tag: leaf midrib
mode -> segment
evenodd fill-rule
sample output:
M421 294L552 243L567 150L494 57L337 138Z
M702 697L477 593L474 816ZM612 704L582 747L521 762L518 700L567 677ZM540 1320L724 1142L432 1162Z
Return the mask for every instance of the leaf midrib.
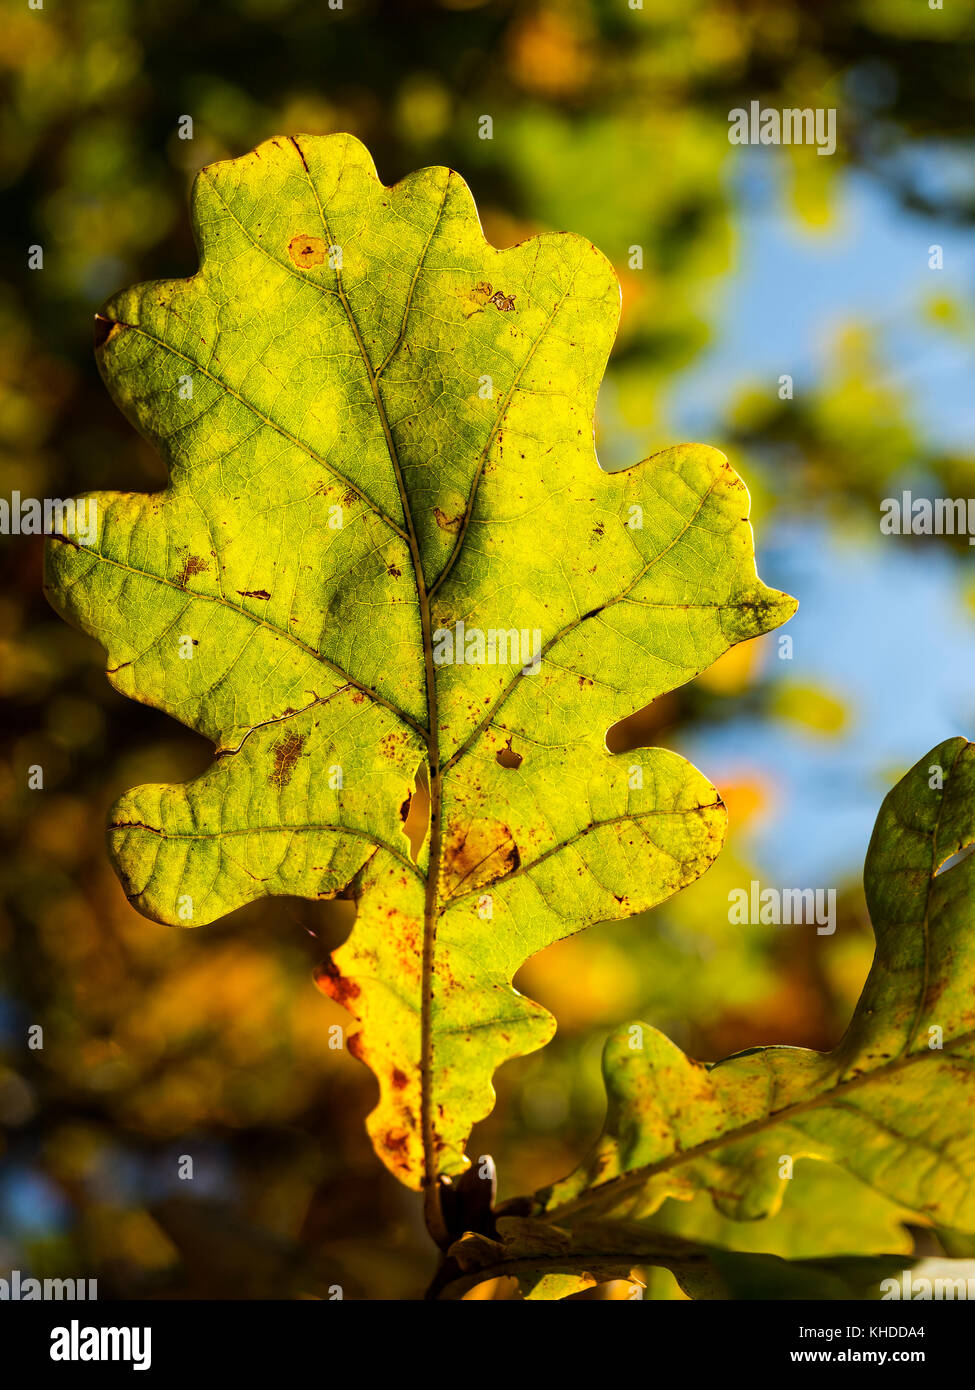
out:
M948 794L943 790L938 802L938 810L934 825L930 833L931 871L929 875L922 918L923 964L922 981L915 1013L902 1052L908 1052L920 1026L930 975L930 915L937 874L938 839ZM950 775L954 770L967 745L963 743L958 749L952 762L947 781L951 788Z

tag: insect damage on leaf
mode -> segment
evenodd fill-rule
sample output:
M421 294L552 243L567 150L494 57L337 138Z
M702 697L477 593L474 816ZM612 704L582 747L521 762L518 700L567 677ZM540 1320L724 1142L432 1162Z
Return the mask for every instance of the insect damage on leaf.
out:
M619 317L619 286L607 261L582 238L547 234L502 252L486 244L465 182L446 168L425 169L387 190L356 139L332 136L272 140L250 155L202 170L191 202L202 266L190 280L146 284L113 297L99 321L127 326L99 336L98 365L117 403L166 460L171 482L161 495L101 494L98 537L90 547L48 546L46 585L54 606L107 647L110 680L120 692L166 711L212 740L220 756L193 783L143 786L123 795L111 814L110 850L129 897L149 917L186 926L209 922L262 895L354 898L356 926L319 982L359 1020L349 1045L377 1074L381 1097L368 1122L378 1153L411 1186L464 1170L467 1133L493 1105L492 1073L503 1061L544 1045L555 1027L550 1015L511 987L526 957L587 924L650 908L704 872L722 841L725 809L710 783L681 758L658 748L612 756L604 741L609 726L701 672L731 646L778 626L796 606L756 578L746 490L721 453L697 444L670 449L612 476L599 470L592 441L595 397ZM429 815L422 843L400 813L422 781ZM173 556L211 556L199 570Z
M653 1216L666 1198L708 1193L723 1216L749 1221L776 1213L787 1188L793 1212L820 1190L804 1168L782 1168L782 1156L831 1163L919 1220L967 1233L975 1232L975 998L975 855L962 853L975 842L975 746L957 737L934 748L888 794L878 816L864 867L864 887L877 941L874 961L850 1026L834 1050L823 1054L790 1047L754 1048L710 1067L694 1061L648 1024L629 1025L610 1037L603 1060L609 1103L605 1133L592 1154L573 1175L536 1196L534 1210L561 1225L600 1219L609 1242L615 1219ZM620 1254L631 1237L619 1226L614 1249Z
M273 751L273 768L270 774L272 785L283 786L290 780L294 767L304 747L306 735L291 732L275 745Z
M438 526L449 532L455 533L459 531L463 525L464 517L463 513L449 518L441 508L435 506L434 511L434 515Z
M502 312L512 312L515 306L514 301L516 296L512 295L508 296L498 289L491 297L489 302L493 304Z

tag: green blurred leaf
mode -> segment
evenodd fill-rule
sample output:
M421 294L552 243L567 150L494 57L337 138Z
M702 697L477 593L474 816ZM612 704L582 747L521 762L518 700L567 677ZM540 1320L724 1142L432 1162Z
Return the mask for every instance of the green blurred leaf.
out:
M681 1289L691 1299L846 1299L876 1296L881 1279L902 1271L904 1258L848 1258L790 1262L771 1255L727 1251L650 1230L644 1223L616 1219L573 1222L570 1229L527 1217L503 1216L497 1221L498 1239L469 1232L451 1247L435 1288L439 1298L459 1298L489 1278L515 1278L523 1298L549 1301L569 1297L597 1284L619 1279L630 1280L635 1290L645 1282L639 1267L668 1269Z

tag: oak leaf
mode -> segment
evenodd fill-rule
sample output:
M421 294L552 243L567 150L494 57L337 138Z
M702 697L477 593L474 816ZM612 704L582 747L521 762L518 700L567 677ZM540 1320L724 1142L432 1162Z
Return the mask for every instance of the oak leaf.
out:
M110 853L133 904L159 922L198 926L261 896L355 897L357 922L320 981L360 1022L348 1044L377 1074L381 1096L368 1124L379 1155L410 1186L464 1170L467 1134L493 1104L492 1073L503 1061L544 1045L555 1027L550 1014L512 989L511 978L528 956L591 922L643 912L699 876L723 839L724 807L708 781L681 758L658 748L612 757L604 740L611 724L694 677L730 647L784 622L795 603L756 579L746 489L720 453L697 444L669 450L615 475L599 469L592 439L596 393L618 321L619 287L608 261L581 237L552 233L503 251L485 243L469 190L455 172L434 167L384 188L363 145L339 135L276 140L199 173L191 203L201 267L190 279L146 284L112 297L97 318L98 364L114 399L169 466L165 492L100 494L97 537L89 547L62 536L49 544L47 586L54 606L104 645L115 689L167 712L214 742L213 766L190 784L142 786L122 796L111 813ZM428 831L415 862L402 826L420 777L431 797Z

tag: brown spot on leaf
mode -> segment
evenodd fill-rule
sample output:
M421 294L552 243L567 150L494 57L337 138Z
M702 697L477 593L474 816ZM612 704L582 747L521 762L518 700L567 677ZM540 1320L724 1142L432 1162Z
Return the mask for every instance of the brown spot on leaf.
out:
M348 1001L356 999L360 993L360 987L352 980L342 976L334 962L330 959L321 964L316 971L314 977L317 987L324 993L340 1004L347 1005ZM349 1052L353 1051L353 1037L358 1035L351 1035L348 1040Z
M391 1074L391 1079L393 1087L397 1090L403 1090L408 1084L408 1077L399 1069L394 1067Z
M395 758L402 741L402 735L391 731L380 740L379 747L384 756L390 759Z
M450 533L457 533L460 529L465 515L462 513L452 518L447 516L439 507L434 507L434 514L437 525L442 529Z
M206 571L208 567L206 561L199 557L193 556L189 556L186 561L182 571L175 581L180 587L185 587L187 581L194 575Z
M390 1155L404 1159L408 1156L409 1136L401 1131L388 1130L382 1137L381 1142Z
M517 869L521 862L521 855L508 826L504 823L480 821L465 826L455 822L448 827L444 849L443 866L444 891L449 895L473 891L503 877Z
M274 765L269 778L269 785L283 787L289 783L295 765L302 752L306 739L305 735L293 731L276 744L274 750Z
M271 598L271 594L267 591L263 589L259 589L251 591L237 591L240 596L268 600Z
M294 264L301 269L306 269L323 263L326 258L328 248L323 238L304 234L293 237L288 246L288 252Z

